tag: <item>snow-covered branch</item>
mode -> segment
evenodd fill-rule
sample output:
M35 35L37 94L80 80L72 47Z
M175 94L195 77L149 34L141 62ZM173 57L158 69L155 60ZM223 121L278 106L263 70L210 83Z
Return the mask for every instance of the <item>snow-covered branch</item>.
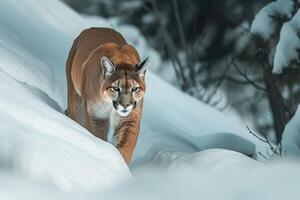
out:
M251 29L251 33L259 36L266 40L270 39L271 36L274 35L279 24L277 19L288 19L292 17L292 15L294 8L294 1L290 0L278 0L268 4L259 11L255 17L255 18L252 23Z
M274 62L273 73L278 74L282 73L285 68L290 67L295 67L295 64L299 66L300 58L299 52L300 48L300 40L299 36L300 32L300 10L297 11L297 12L291 20L285 23L284 24L280 32L280 38L276 48L276 50L274 58Z

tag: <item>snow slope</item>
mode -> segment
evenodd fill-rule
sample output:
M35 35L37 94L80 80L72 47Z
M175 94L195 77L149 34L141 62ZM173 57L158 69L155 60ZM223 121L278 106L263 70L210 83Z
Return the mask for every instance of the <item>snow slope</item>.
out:
M132 178L128 168L118 152L112 145L94 137L85 129L66 117L62 112L66 106L65 60L73 40L82 29L93 26L109 26L109 22L99 18L82 17L58 1L28 0L13 1L9 0L0 0L0 107L0 153L3 166L13 166L11 174L29 181L46 182L63 190L76 191L102 191ZM193 166L194 161L198 163L207 163L206 168L212 168L219 165L222 169L226 162L229 168L237 163L245 163L245 165L259 164L238 152L255 157L258 151L265 152L266 146L260 143L248 133L244 126L233 120L229 117L181 92L149 71L147 75L147 91L141 131L131 167L135 174L147 167L155 165L159 168L167 163L176 168L178 162ZM150 70L160 63L160 59L157 53L148 47L144 39L134 27L125 25L116 27L130 43L136 46L142 57L150 56ZM224 148L238 151L230 154L225 150L216 150L214 154L206 153L202 154L197 152L212 148ZM219 158L217 164L209 160Z
M16 170L26 176L41 180L45 179L66 190L103 190L108 187L114 185L131 177L129 170L118 151L111 145L94 137L79 125L66 117L61 113L65 104L65 93L64 64L70 41L64 39L72 37L61 31L63 26L69 29L74 34L78 32L81 27L64 25L67 21L62 20L58 21L54 13L60 13L69 14L69 20L74 21L82 19L77 15L58 2L52 3L48 1L26 1L18 2L5 0L0 3L0 82L0 131L0 145L1 153L7 157L11 156L11 161Z

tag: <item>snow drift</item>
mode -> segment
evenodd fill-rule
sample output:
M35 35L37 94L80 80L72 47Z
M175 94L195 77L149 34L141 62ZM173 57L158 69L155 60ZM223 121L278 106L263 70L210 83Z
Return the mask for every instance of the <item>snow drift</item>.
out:
M66 193L48 184L40 184L15 176L0 175L1 179L0 184L0 189L1 198L6 199L26 200L30 199L61 200L116 200L120 199L141 200L157 200L161 199L168 200L196 199L223 200L266 200L270 199L275 200L298 200L300 195L299 188L298 190L300 176L299 169L299 163L276 163L272 165L262 165L238 153L224 150L206 150L177 162L173 167L167 167L162 170L143 170L136 174L136 179L110 190L100 193Z

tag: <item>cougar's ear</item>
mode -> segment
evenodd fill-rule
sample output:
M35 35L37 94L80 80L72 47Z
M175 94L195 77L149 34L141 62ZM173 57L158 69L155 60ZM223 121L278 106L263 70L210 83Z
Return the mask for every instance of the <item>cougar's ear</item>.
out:
M148 66L149 61L149 57L146 58L146 59L135 66L135 70L140 76L144 76Z
M110 59L104 56L101 59L101 65L103 68L104 74L106 75L110 75L115 71L115 67L113 63L110 60Z

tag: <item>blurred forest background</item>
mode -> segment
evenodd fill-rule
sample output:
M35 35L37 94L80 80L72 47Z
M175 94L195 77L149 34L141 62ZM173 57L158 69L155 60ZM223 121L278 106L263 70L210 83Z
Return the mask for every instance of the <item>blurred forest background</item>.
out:
M145 37L149 45L158 51L162 58L161 68L156 70L157 74L166 79L174 85L203 102L220 110L235 110L244 121L255 128L259 133L265 135L268 139L279 144L279 149L284 126L292 117L299 103L300 97L299 79L300 75L299 68L288 68L280 74L272 74L274 52L280 36L280 28L282 24L292 18L281 13L272 13L268 16L277 27L271 38L265 38L258 34L251 33L251 24L255 16L261 9L273 1L267 0L188 0L184 1L174 0L88 0L63 0L74 9L82 14L95 15L107 18L120 24L130 24L136 26ZM299 6L298 2L294 1L294 7L295 13ZM290 65L299 65L296 61Z

